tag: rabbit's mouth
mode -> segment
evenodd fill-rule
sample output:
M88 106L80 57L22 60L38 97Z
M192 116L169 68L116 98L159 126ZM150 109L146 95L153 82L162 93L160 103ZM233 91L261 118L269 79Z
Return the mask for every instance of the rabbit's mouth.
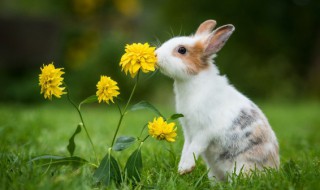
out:
M156 63L156 67L162 72L160 73L166 74L167 73L164 64L165 66L165 62L162 58L161 61L159 58Z
M155 56L157 60L155 64L157 66L155 67L161 68L161 67L163 60L162 58L161 60L161 56L160 58L158 51L157 53L158 50L158 48L155 52Z
M156 62L156 66L162 73L166 72L164 70L164 67L162 65L163 63L159 61Z

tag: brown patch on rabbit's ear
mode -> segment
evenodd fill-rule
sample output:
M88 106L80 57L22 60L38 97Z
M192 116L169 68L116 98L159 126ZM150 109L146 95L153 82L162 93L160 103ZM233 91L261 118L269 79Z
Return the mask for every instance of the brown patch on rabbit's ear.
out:
M179 46L173 50L173 55L181 59L186 64L188 73L194 75L198 74L199 72L207 68L208 66L207 62L206 64L207 58L206 56L203 56L204 49L204 45L199 41L192 46ZM179 48L181 48L181 47L185 48L186 52L183 54L179 53Z
M198 28L195 34L195 35L208 34L213 30L216 25L216 21L214 20L208 20L204 22L203 22Z

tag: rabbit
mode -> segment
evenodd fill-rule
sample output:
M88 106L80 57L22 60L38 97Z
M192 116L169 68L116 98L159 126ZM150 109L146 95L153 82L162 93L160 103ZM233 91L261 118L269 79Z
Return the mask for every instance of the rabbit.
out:
M219 74L219 71L213 60L229 38L236 28L232 25L228 24L213 30L216 25L216 20L207 20L200 25L194 35L189 36L175 37L167 41L157 48L155 52L157 59L157 65L161 72L174 80L174 89L176 108L177 113L181 113L185 116L179 119L183 130L184 139L184 143L180 161L178 167L178 172L182 175L191 172L195 167L195 162L200 155L205 162L208 168L208 178L215 178L219 181L226 181L228 175L235 171L236 174L242 173L248 173L254 169L262 169L266 167L278 169L280 163L279 158L279 148L276 136L267 119L260 109L249 99L230 85L227 78Z

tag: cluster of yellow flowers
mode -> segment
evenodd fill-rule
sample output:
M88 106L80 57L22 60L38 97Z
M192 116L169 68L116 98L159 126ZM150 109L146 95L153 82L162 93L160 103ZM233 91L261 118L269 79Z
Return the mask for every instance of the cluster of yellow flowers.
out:
M133 79L137 75L140 70L145 73L155 71L156 65L155 47L150 47L148 43L143 44L139 43L134 43L131 45L126 45L125 50L125 54L121 57L120 65L125 73L129 73ZM52 100L52 96L59 98L64 94L67 94L64 91L66 87L62 87L64 78L62 76L64 73L62 68L55 68L54 64L52 63L43 66L41 69L41 73L39 76L39 86L41 86L41 94L44 94L44 98ZM174 142L177 135L176 132L175 123L168 123L161 117L155 118L153 122L149 122L148 126L149 130L149 134L153 137L159 140L165 140L169 142ZM109 104L110 100L113 104L114 100L119 94L119 88L116 81L112 80L110 77L102 75L96 86L97 86L96 96L97 96L99 103L104 102Z

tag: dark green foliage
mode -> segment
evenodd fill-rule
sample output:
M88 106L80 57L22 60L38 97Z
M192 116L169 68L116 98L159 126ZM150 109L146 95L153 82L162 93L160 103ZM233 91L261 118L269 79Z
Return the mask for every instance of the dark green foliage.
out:
M162 117L165 118L160 112L158 109L148 102L146 101L140 101L140 102L132 106L131 106L130 110L133 111L144 109L148 109L148 110L152 111L157 114L157 115Z
M136 142L136 138L128 136L121 136L119 137L118 137L112 149L115 151L121 151L125 149L126 149L132 145Z
M68 152L69 150L70 156L73 156L76 146L75 141L74 143L75 136L81 132L81 130L82 124L79 124L76 129L74 133L70 138L69 141L69 145L68 143L67 147Z
M237 28L226 45L218 54L217 65L229 78L232 83L251 97L258 98L291 98L312 95L318 99L320 93L319 60L318 56L319 44L320 2L316 0L293 0L287 1L271 0L262 2L253 0L237 1L180 0L172 1L167 0L137 1L138 11L133 14L125 14L115 1L92 1L89 7L77 9L82 5L83 1L51 1L33 0L22 2L16 0L2 1L0 9L0 23L2 27L2 35L0 49L0 85L4 88L0 96L0 101L39 101L39 89L36 84L40 65L54 61L57 65L65 68L65 78L68 84L72 84L72 92L80 99L94 93L96 84L101 74L110 76L119 82L122 96L128 96L131 84L126 76L120 71L119 63L125 44L136 42L148 42L154 45L159 45L173 36L182 35L189 35L194 32L201 22L207 19L216 19L219 26L231 23ZM136 97L146 96L150 97L150 93L161 102L167 102L167 98L158 93L167 94L168 82L158 74L153 78L145 80L140 87Z
M143 166L142 163L141 147L140 147L132 153L128 159L126 164L125 167L125 171L128 178L134 182L132 183L136 183L141 181L141 171Z
M174 114L170 116L168 120L168 121L171 120L175 120L179 118L184 117L184 115L182 114Z
M84 164L88 163L88 161L82 158L75 156L68 157L52 155L41 155L43 156L38 156L34 158L33 158L27 163L31 164L35 164L37 166L49 167L53 166L53 167L66 165L70 165L74 167L79 167L83 165Z
M121 171L120 173L120 168L117 161L115 159L111 154L110 151L109 151L102 160L99 166L93 175L95 183L100 183L105 186L108 186L113 182L117 183L115 184L120 184L122 180Z

